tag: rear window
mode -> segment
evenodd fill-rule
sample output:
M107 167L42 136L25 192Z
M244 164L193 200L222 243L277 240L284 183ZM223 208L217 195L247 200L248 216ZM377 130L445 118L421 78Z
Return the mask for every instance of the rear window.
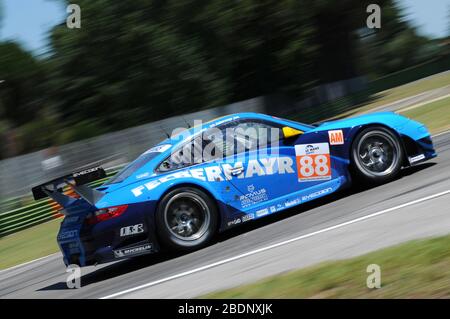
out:
M106 184L110 184L119 183L123 181L129 177L135 172L151 160L161 153L161 151L166 151L167 147L162 148L161 146L157 146L144 153L140 156L134 161L129 164L125 167L107 182Z

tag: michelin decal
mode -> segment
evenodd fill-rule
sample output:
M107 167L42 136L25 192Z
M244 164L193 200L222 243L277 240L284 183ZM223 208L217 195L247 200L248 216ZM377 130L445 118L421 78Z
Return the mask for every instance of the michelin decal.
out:
M139 255L152 250L152 245L150 244L143 244L145 245L141 245L133 247L115 250L114 251L114 255L116 258L120 258L130 256Z

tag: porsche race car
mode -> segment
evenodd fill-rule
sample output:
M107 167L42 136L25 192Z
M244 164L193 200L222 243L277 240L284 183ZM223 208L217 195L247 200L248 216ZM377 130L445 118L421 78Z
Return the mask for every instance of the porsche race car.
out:
M368 114L356 117L310 125L262 114L244 113L230 115L181 131L146 151L100 187L90 188L88 183L106 176L104 170L98 167L66 175L32 188L35 200L49 196L61 206L64 217L57 238L66 265L73 264L83 266L112 261L167 250L190 251L207 245L217 233L333 193L356 182L378 184L390 181L398 175L402 168L422 162L436 156L430 134L424 125L400 115L388 112ZM67 195L61 191L68 186L75 195Z

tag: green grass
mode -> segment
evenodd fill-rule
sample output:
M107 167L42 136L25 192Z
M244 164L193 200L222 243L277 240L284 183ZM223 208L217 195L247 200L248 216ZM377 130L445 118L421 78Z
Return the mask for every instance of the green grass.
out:
M380 106L387 104L409 97L431 90L444 87L450 85L450 72L445 72L447 73L437 75L421 80L400 86L384 91L377 93L372 96L373 100L372 102L365 103L357 107L338 115L331 117L334 118L338 118L363 113Z
M446 73L433 76L414 82L400 86L375 94L377 100L372 103L366 105L371 108L393 102L412 96L431 90L439 88L450 85L450 72L446 72Z
M30 228L5 237L0 238L0 269L3 269L38 258L43 257L56 252L59 251L56 240L57 233L62 219L57 219Z
M450 235L426 240L413 241L393 247L384 249L347 260L328 262L311 267L271 277L255 283L203 296L203 298L450 298ZM366 283L368 274L366 270L369 264L378 264L381 268L381 289L368 289ZM292 253L301 254L301 251Z
M450 97L444 99L413 108L399 113L401 114L425 124L429 129L433 133L450 129Z

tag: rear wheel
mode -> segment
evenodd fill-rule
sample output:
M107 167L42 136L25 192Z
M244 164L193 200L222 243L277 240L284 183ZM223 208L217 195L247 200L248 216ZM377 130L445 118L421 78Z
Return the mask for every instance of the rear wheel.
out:
M401 145L397 136L389 130L383 127L371 127L365 129L358 134L353 143L351 153L354 174L363 181L375 183L383 183L391 180L397 176L400 171L403 160L403 150Z
M217 209L214 201L205 193L198 189L190 187L184 187L174 190L165 195L158 206L156 222L159 236L162 242L166 247L177 250L193 250L201 247L208 243L215 233L217 224Z

